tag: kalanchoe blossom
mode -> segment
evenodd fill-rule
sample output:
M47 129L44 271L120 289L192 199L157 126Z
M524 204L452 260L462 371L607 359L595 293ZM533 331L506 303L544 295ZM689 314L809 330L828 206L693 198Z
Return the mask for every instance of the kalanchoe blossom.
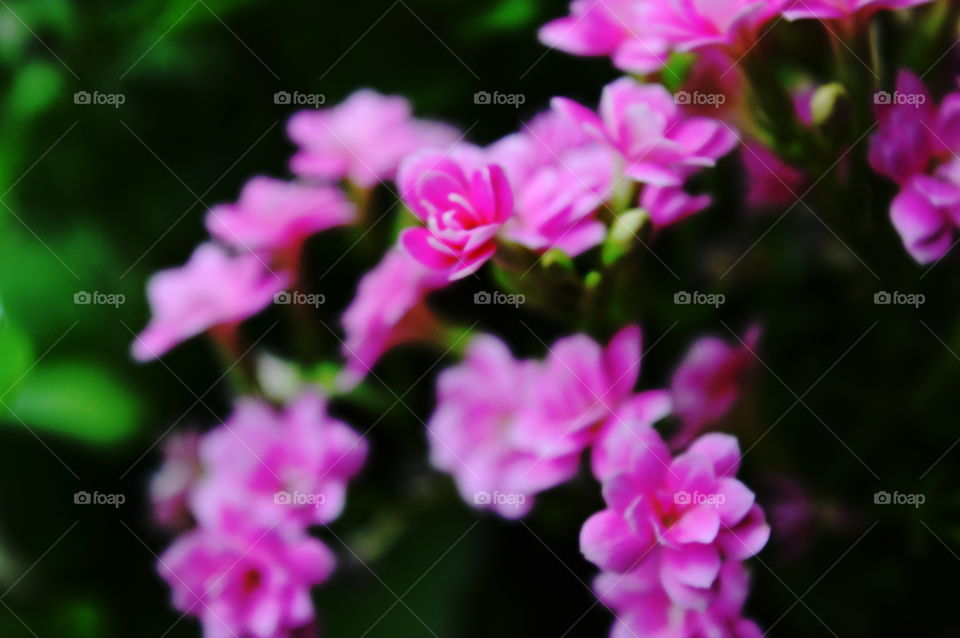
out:
M894 199L890 210L891 220L910 255L920 263L929 263L941 258L949 251L954 242L955 231L960 225L960 159L940 168L934 176L920 175L913 177Z
M262 176L253 178L245 185L237 202L211 208L206 219L207 230L217 239L240 250L294 250L308 236L328 228L351 223L355 215L354 205L335 187L293 183Z
M691 195L680 186L661 186L649 185L642 190L640 201L640 206L649 213L651 221L655 227L663 228L683 220L707 208L712 201L710 196L705 194Z
M404 97L383 95L371 90L361 90L354 93L339 105L326 109L298 112L288 122L288 135L301 148L290 161L293 172L304 177L328 180L345 178L362 187L371 187L380 181L393 179L400 162L408 154L427 148L447 148L457 140L458 136L454 129L442 124L413 118L409 102Z
M706 117L684 115L672 96L663 86L656 84L644 85L624 76L603 88L599 114L567 98L555 98L552 105L589 133L618 151L626 162L625 173L638 182L662 186L679 186L696 169L715 165L717 159L732 150L738 141L735 133L719 120Z
M714 0L707 2L696 0L644 0L642 14L648 29L670 43L675 50L682 52L698 50L708 47L718 47L733 52L746 52L758 37L760 27L777 14L783 0Z
M228 422L205 436L201 446L201 456L205 469L204 477L191 494L191 508L202 525L212 525L226 504L241 494L246 518L268 527L286 521L296 527L313 524L326 524L337 518L345 505L347 482L358 473L367 454L367 444L351 427L327 415L325 402L320 395L307 391L281 411L258 399L241 399Z
M480 509L492 509L506 518L521 518L531 509L535 493L563 483L577 472L582 446L562 446L562 451L540 454L523 440L516 428L517 415L541 390L539 362L514 359L505 344L492 336L478 336L472 340L462 363L441 373L437 383L437 407L428 424L431 463L438 469L453 475L460 493L466 502Z
M426 151L408 158L400 168L398 180L401 196L411 211L427 226L404 230L401 236L402 246L416 259L429 268L446 272L450 280L460 279L476 271L496 252L495 236L513 213L513 196L509 182L502 168L494 164L475 166L473 162L437 152Z
M657 577L659 556L652 556L634 570L625 574L606 572L600 574L594 582L594 590L600 600L616 614L617 618L609 638L761 638L764 634L754 622L743 617L743 606L749 591L749 576L741 562L727 562L721 567L715 587L716 592L711 603L702 610L678 607L663 589Z
M154 519L163 526L175 529L186 527L190 520L188 509L188 495L201 475L202 467L199 456L199 434L193 430L173 434L163 443L164 463L152 478L150 484L150 494Z
M603 492L608 508L589 518L581 531L581 549L587 558L605 570L626 573L655 553L660 582L672 601L679 606L702 609L715 598L717 578L725 561L739 561L754 555L766 544L770 532L762 511L754 501L754 493L734 477L739 466L740 452L736 439L729 435L714 433L701 436L682 454L672 459L665 443L649 434L634 445L629 456L630 467L603 480Z
M854 17L864 20L876 11L883 10L901 10L928 3L933 0L788 0L782 12L785 17L790 20L805 19L842 19Z
M755 142L747 142L742 147L740 155L744 170L747 189L746 202L751 209L761 209L769 207L782 207L792 205L802 193L803 186L808 180L804 173L784 162L765 146Z
M928 90L918 78L908 71L899 71L895 92L899 96L903 96L903 100L890 99L876 105L877 128L869 142L869 161L874 170L902 184L914 176L922 173L928 168L938 151L939 126L936 106L933 102Z
M160 356L181 342L219 325L239 322L257 313L271 303L275 294L287 287L288 279L285 273L271 272L256 254L231 256L223 249L209 242L198 247L184 266L159 272L152 276L147 287L147 295L153 315L149 324L137 338L132 348L133 356L140 361L146 361Z
M674 410L683 425L673 441L675 447L682 448L706 427L722 418L731 408L740 395L744 374L756 360L753 351L759 338L759 328L755 326L748 329L742 343L728 343L716 337L702 337L691 346L673 375L670 386Z
M173 606L184 613L200 617L205 638L289 638L293 632L310 624L315 616L309 588L328 579L334 567L335 557L324 544L297 531L251 525L241 505L220 511L214 525L198 528L180 537L159 559L159 571L173 591Z
M449 279L444 273L427 268L399 248L394 248L387 253L378 265L361 279L355 297L345 311L341 320L346 336L342 351L347 364L340 382L345 389L351 387L364 377L386 350L407 340L425 336L435 327L435 321L423 301L429 292L445 285Z

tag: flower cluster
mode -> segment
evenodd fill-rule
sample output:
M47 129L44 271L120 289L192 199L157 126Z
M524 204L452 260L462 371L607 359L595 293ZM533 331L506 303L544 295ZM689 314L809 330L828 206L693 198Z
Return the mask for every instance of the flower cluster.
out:
M309 525L331 523L344 508L347 483L362 468L367 450L365 441L345 424L327 415L325 401L318 394L305 392L281 411L257 399L241 399L228 421L202 437L179 441L168 449L168 461L152 482L156 511L166 522L192 520L197 525L181 535L159 559L160 572L172 589L174 606L184 613L199 616L208 637L242 637L283 636L312 622L314 614L308 590L329 578L335 562L332 552L320 541L305 533Z

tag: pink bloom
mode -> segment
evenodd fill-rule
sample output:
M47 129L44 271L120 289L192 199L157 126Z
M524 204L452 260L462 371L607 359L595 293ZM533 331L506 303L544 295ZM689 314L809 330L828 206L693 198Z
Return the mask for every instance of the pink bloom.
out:
M760 27L777 14L782 0L714 0L708 3L697 0L647 0L644 4L643 17L649 30L672 44L675 50L683 52L696 50L706 47L722 47L738 51L746 50L756 39Z
M306 177L324 179L346 178L363 187L370 187L383 180L393 179L400 162L408 154L427 148L445 148L456 142L457 134L453 129L443 124L413 119L409 102L402 97L382 95L372 90L359 90L335 107L296 113L288 123L288 135L301 149L291 158L291 168L294 173Z
M955 161L939 169L936 176L918 175L908 182L892 202L890 212L892 222L910 255L919 263L930 263L944 256L953 245L955 230L960 224L960 161Z
M462 363L441 373L437 385L437 407L428 424L431 462L437 469L452 474L465 501L480 509L492 509L506 518L521 518L531 509L535 493L563 483L576 474L583 445L561 445L545 454L527 443L517 430L517 416L524 407L536 399L541 387L539 362L514 359L505 344L491 336L480 336L473 339Z
M451 280L460 279L476 271L496 250L495 236L513 212L513 197L507 177L500 166L492 164L476 167L470 166L471 162L456 159L438 152L427 151L406 159L399 172L398 181L402 198L411 210L427 226L404 230L400 242L412 256L429 268L446 272Z
M598 114L571 100L564 98L554 98L553 107L565 114L585 130L618 151L626 162L625 173L637 181L662 186L676 186L681 184L692 171L702 167L713 166L718 158L730 151L737 143L737 136L720 121L705 117L686 117L680 110L673 97L663 86L656 84L642 85L627 77L615 81L604 88Z
M877 10L901 10L930 2L933 0L788 0L787 4L783 11L783 15L790 20L810 18L819 19L841 19L856 16L861 19L865 19Z
M161 525L175 529L186 527L190 520L187 498L190 491L201 475L202 467L199 457L199 434L193 430L182 433L175 433L164 442L164 463L150 481L150 493L154 517Z
M938 150L937 117L936 106L926 88L918 78L908 71L901 71L898 75L895 94L885 94L889 99L875 107L878 125L869 142L869 161L874 170L902 184L912 177L925 171ZM908 97L913 99L899 101L893 99L892 95Z
M238 322L255 314L271 303L276 293L283 290L288 284L287 275L270 272L257 255L251 254L232 256L216 245L208 243L197 248L186 265L156 273L148 282L147 295L153 315L149 325L138 337L132 348L133 356L140 361L146 361L160 356L181 342L216 326Z
M323 543L300 533L284 529L252 526L241 509L227 509L220 513L215 525L196 529L180 537L159 559L159 572L172 589L174 608L201 619L205 638L288 638L292 632L312 622L314 614L309 588L328 579L334 567L335 557Z
M744 340L745 344L729 344L715 337L703 337L693 344L674 373L670 385L674 409L683 425L674 442L676 447L684 447L687 442L706 427L722 418L730 409L739 397L744 374L754 362L753 350L759 337L759 328L753 327L748 330Z
M326 414L325 402L319 395L309 392L301 395L281 412L258 399L242 399L227 422L205 436L201 446L201 457L207 472L191 496L191 505L195 515L202 525L210 525L224 507L239 495L247 518L266 526L285 521L300 525L329 523L340 514L345 504L347 484L361 469L367 453L367 443L351 428Z
M643 190L640 201L641 207L647 211L654 226L662 228L676 223L703 210L711 204L711 198L708 194L692 195L679 186L664 186L648 185Z
M355 215L354 207L338 189L328 186L317 186L287 182L266 177L255 177L245 184L237 203L217 206L211 209L206 218L206 224L211 235L228 245L247 251L266 249L279 250L295 247L305 238L319 231L352 222Z
M792 205L802 193L800 191L806 181L806 174L785 163L766 147L756 142L744 143L740 156L746 176L747 190L746 199L748 206L754 209L769 207L780 207Z
M648 434L643 441L632 445L628 468L603 480L603 492L608 508L589 518L581 531L581 548L585 556L604 570L626 573L656 553L659 580L672 601L680 606L702 608L715 598L715 585L724 561L739 561L754 555L766 544L770 532L762 511L755 503L753 492L734 477L739 466L740 452L735 437L714 433L701 436L682 454L672 459L665 443Z
M594 583L594 590L602 602L618 616L609 638L762 638L763 633L753 621L743 618L743 606L749 591L749 579L745 568L738 562L727 562L721 567L716 581L714 600L703 609L690 609L677 606L664 591L657 577L658 557L653 556L634 571L624 574L606 572L599 574Z
M402 250L396 248L389 251L377 266L361 279L355 296L341 318L346 337L342 350L347 363L342 382L345 387L350 387L365 376L385 351L402 341L426 334L435 325L423 302L429 292L445 285L448 278L442 273L425 267Z

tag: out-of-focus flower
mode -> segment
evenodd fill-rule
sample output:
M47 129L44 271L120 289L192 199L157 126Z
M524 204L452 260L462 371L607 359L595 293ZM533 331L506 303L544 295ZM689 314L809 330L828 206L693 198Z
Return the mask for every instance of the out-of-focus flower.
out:
M503 138L486 149L489 159L504 168L515 196L515 213L502 230L505 237L538 251L559 248L571 256L576 256L603 241L606 228L593 214L610 198L618 172L616 156L613 151L598 142L577 127L571 127L566 119L554 110L539 115L522 131Z
M492 509L506 518L521 518L531 509L535 493L555 486L571 478L577 471L582 447L572 450L565 446L555 452L539 454L519 437L516 428L517 415L528 402L535 399L540 389L538 361L515 360L506 345L494 337L478 335L471 343L462 363L441 373L437 385L437 407L428 424L431 462L437 468L452 475L465 502L481 509Z
M877 10L900 10L928 3L933 0L787 0L782 12L785 17L790 20L805 19L842 19L856 16L861 19L865 19Z
M349 224L355 217L355 208L338 188L295 183L261 176L248 181L236 203L216 206L210 210L206 218L206 226L213 237L240 250L281 250L294 248L310 235L335 226Z
M953 242L954 231L960 224L960 161L955 161L938 169L936 176L917 175L908 182L892 202L890 212L892 222L910 255L920 263L930 263L944 256L949 250Z
M743 145L740 156L745 172L747 189L746 198L747 205L753 209L788 206L795 202L807 178L803 172L785 163L764 145L754 142L748 142Z
M462 278L476 271L496 250L495 236L513 212L513 196L509 182L502 168L494 164L472 166L470 162L437 152L424 151L404 160L397 179L403 201L426 226L404 230L400 242L412 256L429 268L446 272L451 280Z
M163 526L175 529L184 527L191 521L188 509L188 494L202 474L202 466L199 456L199 434L193 430L173 434L165 441L163 446L164 458L163 464L150 481L150 496L155 520Z
M756 40L759 28L778 13L783 0L717 0L707 3L696 0L677 0L666 2L655 0L645 0L642 14L649 30L670 43L674 49L681 52L698 50L707 47L719 47L738 52L747 50Z
M716 593L711 603L702 609L693 609L677 606L662 588L657 577L659 557L653 556L635 570L624 574L609 572L601 573L594 582L594 590L600 600L616 614L617 618L609 638L762 638L763 632L754 622L743 617L743 607L749 592L749 580L747 572L741 562L727 562L722 566L717 578Z
M288 284L287 274L270 272L255 253L231 256L223 249L209 242L198 247L184 266L159 272L152 276L147 287L147 295L153 315L147 327L137 338L132 348L133 355L137 360L146 361L160 356L179 343L216 326L235 323L254 315L271 303L276 293L282 291Z
M616 572L629 572L652 554L657 553L659 580L672 601L681 606L701 609L715 598L717 578L725 561L740 561L756 554L768 541L769 528L751 490L734 477L739 466L740 452L735 437L713 433L700 437L682 454L672 459L665 443L649 436L633 445L631 467L604 480L603 491L608 508L589 518L581 531L581 548L585 556L604 570Z
M370 187L383 180L393 179L400 162L408 154L427 148L446 148L455 142L458 136L455 130L443 124L413 118L409 102L404 97L383 95L371 90L359 90L351 95L342 103L332 108L298 112L288 122L288 135L301 149L291 158L291 168L294 173L308 178L331 179L346 178L362 187Z
M212 525L226 505L240 497L247 518L267 527L286 521L296 526L329 523L339 515L345 504L347 483L362 468L367 452L366 442L351 427L327 415L325 402L317 393L305 392L280 412L258 399L241 399L228 421L205 436L201 446L201 456L206 473L191 495L191 508L203 527Z
M678 222L705 209L711 202L710 196L705 194L691 195L680 186L663 186L649 185L644 188L640 200L640 206L649 212L650 219L654 226L662 228Z
M449 279L444 273L425 267L401 249L395 248L387 253L378 265L361 279L355 297L345 311L341 320L346 336L342 350L347 363L341 382L344 387L350 387L363 378L387 349L404 341L426 335L435 325L429 310L424 307L424 299L429 292L445 285Z
M174 608L201 619L205 638L288 638L294 631L311 623L315 616L309 588L328 579L334 568L335 557L322 542L292 530L251 525L247 515L239 508L229 508L220 512L214 525L198 528L180 537L159 559L159 571L172 590Z
M753 351L759 338L759 328L755 326L748 329L742 343L730 344L716 337L703 337L693 343L673 375L670 386L674 411L682 422L682 427L674 441L674 447L681 448L706 427L720 419L729 411L740 395L744 374L754 362Z
M895 94L881 94L884 98L875 108L878 125L869 142L869 161L874 170L902 184L926 170L938 149L937 118L936 107L927 89L917 77L908 71L900 71L897 80ZM893 99L893 95L902 96L902 99Z
M717 159L732 150L738 141L736 135L718 119L696 116L688 117L681 112L674 98L663 86L656 84L640 84L630 78L623 77L606 86L602 93L599 114L571 100L564 98L554 98L553 106L585 130L618 151L626 162L625 173L638 182L663 186L680 186L693 170L714 165Z

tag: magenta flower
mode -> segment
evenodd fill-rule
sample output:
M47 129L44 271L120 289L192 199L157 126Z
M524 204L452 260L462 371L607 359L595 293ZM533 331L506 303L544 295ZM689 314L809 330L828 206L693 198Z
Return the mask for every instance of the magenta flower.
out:
M930 263L944 256L953 245L955 230L960 224L960 161L954 161L938 170L936 176L918 175L908 182L892 202L890 212L892 223L899 234L908 253L919 263Z
M865 19L877 10L901 10L928 3L933 0L788 0L782 12L788 20L807 19L842 19L855 16L860 19Z
M658 554L660 582L672 601L681 606L702 608L714 598L716 581L724 561L740 561L754 555L767 543L769 532L762 510L754 503L754 493L734 477L739 466L740 452L735 437L712 432L697 439L686 452L672 459L665 444L649 435L632 446L629 468L603 480L603 492L608 508L589 518L581 531L581 549L587 558L606 571L629 572L651 554Z
M225 244L244 251L265 250L280 250L296 248L304 239L315 233L332 227L351 223L355 216L354 207L338 189L328 186L317 186L287 182L267 177L254 177L243 187L238 203L214 206L206 216L206 225L211 235Z
M184 266L159 272L152 276L147 287L147 295L153 315L147 327L137 338L132 348L133 357L141 361L146 361L160 356L181 342L217 326L239 322L259 312L273 301L274 295L288 286L288 278L285 273L272 273L255 253L231 256L223 249L208 242L198 247Z
M175 529L186 527L190 521L190 515L188 509L188 495L201 475L202 467L199 456L199 434L193 430L171 435L163 444L164 462L160 469L155 473L150 482L150 495L154 519L163 526Z
M471 162L435 152L427 151L408 158L399 169L398 182L402 198L411 210L427 226L404 230L400 241L411 256L430 268L446 272L450 280L460 279L476 271L496 250L495 236L513 212L513 197L509 182L502 168L495 164L473 167Z
M714 599L704 609L692 609L677 606L662 588L657 577L658 568L658 556L652 556L634 570L625 574L603 572L594 581L594 590L601 601L618 616L609 638L762 638L763 632L754 622L742 616L744 604L749 592L749 577L743 565L737 561L724 563L718 574Z
M345 504L347 484L359 471L366 457L367 444L353 429L327 414L325 402L319 395L307 391L280 412L260 400L242 399L227 422L205 436L201 446L201 457L206 470L204 477L191 495L191 507L202 526L210 526L226 505L240 497L247 518L267 527L285 521L297 526L329 523L340 514Z
M252 526L242 509L232 508L220 513L215 525L196 529L180 537L159 559L159 571L172 590L174 607L184 613L200 617L205 638L289 638L293 632L311 623L315 617L309 588L328 579L334 567L335 557L324 544L301 533L286 529Z
M345 311L341 320L346 336L342 351L347 363L341 382L344 388L351 387L364 377L386 350L404 341L428 334L436 324L423 302L429 292L445 285L449 279L442 273L425 267L402 250L396 248L387 252L379 264L361 279L355 297Z
M680 110L673 97L663 86L656 84L643 85L625 76L604 87L599 114L569 99L556 97L553 102L554 108L565 114L585 130L618 151L626 162L625 173L636 181L661 186L680 186L693 170L714 165L717 159L732 150L738 141L736 135L720 121L706 117L687 117Z
M540 453L525 441L517 430L517 416L529 402L535 400L542 387L539 362L514 359L506 345L494 337L480 336L473 339L462 363L441 373L437 385L437 406L428 424L431 463L438 469L452 475L465 502L481 509L492 509L506 518L521 518L531 509L535 494L565 482L577 473L582 445L558 445L556 451Z
M747 190L746 199L747 205L753 209L788 206L796 202L807 179L804 173L784 162L765 146L755 142L748 142L743 145L740 155L745 174Z
M675 0L667 2L656 0L645 0L643 16L649 30L670 43L675 50L683 52L698 50L705 47L720 47L737 52L747 50L756 39L760 27L778 13L783 0L714 0L708 3L697 0Z
M759 327L749 328L742 343L731 344L714 337L704 337L694 342L673 375L670 386L674 410L683 424L674 441L675 447L682 448L706 427L722 418L730 409L739 397L744 375L755 360L753 351L759 338Z
M912 177L925 171L938 151L939 143L937 110L927 89L919 79L908 71L899 71L895 93L876 94L884 99L876 107L877 129L869 141L869 161L874 170L896 181L902 185ZM904 96L895 100L894 96Z
M640 201L640 206L647 211L654 226L662 228L679 222L707 208L712 201L710 195L691 195L679 186L663 186L649 185L642 190Z
M360 90L349 96L344 102L332 108L300 112L291 117L288 126L288 135L301 148L290 161L293 172L304 177L328 180L345 178L362 187L371 187L380 181L393 179L401 160L407 155L422 149L434 148L445 149L459 139L455 130L443 124L413 119L410 105L406 99L398 96L385 96L371 90Z

